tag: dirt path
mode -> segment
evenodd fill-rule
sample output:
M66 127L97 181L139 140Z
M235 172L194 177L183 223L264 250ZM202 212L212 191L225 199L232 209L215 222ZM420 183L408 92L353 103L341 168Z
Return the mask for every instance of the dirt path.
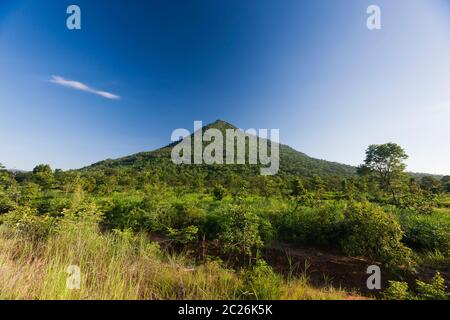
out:
M264 257L269 264L277 271L285 275L301 275L306 274L311 284L320 287L331 285L345 289L350 291L355 290L361 294L370 296L379 295L381 291L368 289L366 283L369 276L366 272L368 267L376 263L363 258L349 257L312 248L303 248L295 247L285 244L277 244L265 250ZM404 281L409 282L410 287L414 287L415 279L417 278L423 281L430 282L437 271L430 268L420 268L418 274ZM381 267L382 290L388 286L389 275L383 272L383 268ZM446 272L441 272L445 279L447 287L450 287L450 273Z
M275 270L285 275L302 275L306 274L311 284L320 287L331 285L349 290L356 290L365 294L372 294L375 293L367 288L366 282L369 275L366 273L367 267L374 264L374 263L362 258L358 258L348 257L318 250L317 249L293 247L285 244L279 244L265 251L264 257Z

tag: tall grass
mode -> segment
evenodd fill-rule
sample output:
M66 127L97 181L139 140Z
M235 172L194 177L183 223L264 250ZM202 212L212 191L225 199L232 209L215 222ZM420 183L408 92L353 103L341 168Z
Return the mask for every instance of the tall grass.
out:
M21 236L2 233L0 244L1 248L0 259L0 298L5 299L207 299L233 299L238 297L239 279L230 271L211 263L194 269L189 269L184 265L183 257L163 257L157 245L150 243L143 235L133 236L126 233L112 233L103 235L89 227L78 229L74 228L50 237L43 243L33 243ZM68 290L66 283L69 276L66 271L70 265L78 265L81 270L81 283L80 290Z
M158 245L149 241L144 234L133 234L129 232L119 232L101 233L96 223L75 221L62 221L55 231L43 239L35 240L4 225L0 226L0 299L119 299L123 300L148 299L223 299L227 300L254 297L258 297L258 293L252 292L253 287L247 287L242 274L225 268L216 262L193 266L187 257L182 255L170 255L161 251ZM287 299L344 299L346 296L344 292L330 288L320 289L313 288L301 279L288 281L282 280L278 296L272 298ZM65 271L72 265L80 266L81 272L81 285L79 290L71 290L66 286L69 274Z

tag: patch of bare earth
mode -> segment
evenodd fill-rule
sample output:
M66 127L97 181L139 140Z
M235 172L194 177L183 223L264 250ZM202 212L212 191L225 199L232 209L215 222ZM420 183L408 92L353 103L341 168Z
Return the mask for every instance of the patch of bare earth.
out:
M350 257L334 253L326 252L313 248L304 248L294 247L287 244L277 244L266 250L265 249L264 257L273 268L278 272L285 275L306 275L312 285L319 287L330 285L344 289L350 292L356 292L363 295L372 296L379 296L380 292L388 286L388 280L393 279L381 268L382 290L372 290L367 289L367 280L370 275L366 273L368 266L378 264L362 257ZM437 270L430 268L421 267L417 270L417 274L411 276L404 280L409 283L410 287L414 287L416 278L426 282L431 282ZM450 288L450 272L440 271L446 282L446 286ZM364 299L364 297L349 295L348 300Z
M319 287L330 285L342 288L349 291L356 291L361 294L366 294L371 295L375 293L368 289L366 283L369 275L366 273L367 267L375 263L363 258L348 257L311 248L303 248L295 247L285 244L278 244L265 251L264 257L272 266L276 271L286 275L306 275L312 285ZM366 298L353 295L349 295L347 300L357 300Z

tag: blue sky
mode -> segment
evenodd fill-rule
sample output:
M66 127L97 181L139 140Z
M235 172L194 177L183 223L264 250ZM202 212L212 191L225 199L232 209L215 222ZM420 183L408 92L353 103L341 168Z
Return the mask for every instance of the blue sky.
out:
M0 162L11 168L30 169L40 163L49 163L55 168L78 168L100 160L158 148L169 143L172 131L177 128L193 129L193 120L201 120L206 123L222 118L242 128L280 128L280 141L314 157L356 165L362 162L368 144L393 141L402 145L410 156L408 170L450 175L450 0L285 0L95 1L20 1L0 1ZM82 30L72 32L66 28L66 7L71 4L80 5L82 13ZM380 5L382 12L382 30L370 32L366 27L366 8L371 4Z

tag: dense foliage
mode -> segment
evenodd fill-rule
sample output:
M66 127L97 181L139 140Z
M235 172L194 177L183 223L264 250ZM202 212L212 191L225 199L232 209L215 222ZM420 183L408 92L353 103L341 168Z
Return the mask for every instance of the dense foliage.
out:
M278 175L270 177L259 176L256 166L212 165L175 165L170 162L170 147L150 153L144 153L117 160L109 160L78 171L53 170L47 165L39 165L31 172L9 172L0 166L0 221L7 230L14 230L14 234L34 242L45 241L62 230L85 223L97 226L99 231L109 234L145 235L162 243L167 250L182 248L201 263L219 258L225 261L227 267L244 267L240 285L253 288L254 297L268 299L280 296L279 285L283 280L261 258L261 251L279 242L288 243L294 246L319 248L351 256L359 256L381 264L393 275L413 274L426 261L425 256L431 253L440 259L434 265L444 266L441 271L448 272L450 249L450 217L449 176L439 180L430 176L415 178L405 174L402 161L407 156L398 145L369 146L365 165L359 168L359 176L349 167L309 158L287 147L281 147L282 169ZM402 283L393 283L387 295L396 296L407 295L407 289ZM431 288L418 281L418 287L424 297L442 283L438 278Z

